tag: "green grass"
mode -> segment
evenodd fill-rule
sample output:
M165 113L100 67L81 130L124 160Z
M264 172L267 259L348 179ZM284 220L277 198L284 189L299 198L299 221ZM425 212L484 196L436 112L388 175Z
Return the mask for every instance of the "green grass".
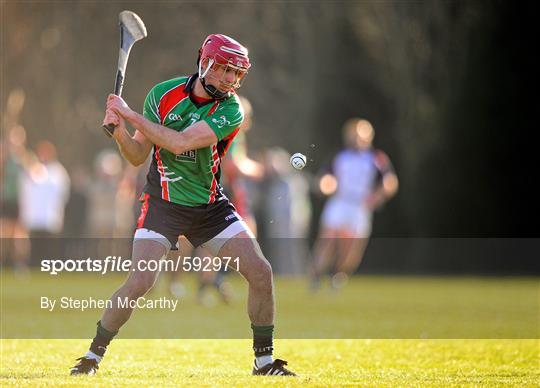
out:
M359 385L376 387L415 386L439 387L486 386L538 387L539 378L539 342L535 340L280 340L276 342L277 355L288 360L291 368L300 374L300 378L250 377L251 355L249 340L193 340L119 340L112 343L97 376L69 377L68 372L75 359L85 351L89 341L75 340L2 340L2 362L0 386L41 385L64 386L240 386L246 387L264 385L317 386Z
M355 278L340 292L332 292L327 286L314 295L309 292L304 278L276 278L277 334L279 338L299 339L304 338L382 338L441 339L540 338L539 282L537 278L417 277L364 276ZM62 296L108 298L123 281L123 275L100 276L96 274L51 276L41 273L32 273L30 277L23 279L14 278L8 271L2 271L2 322L0 327L2 338L87 338L94 335L95 324L101 314L101 309L48 311L40 308L40 296L58 298ZM200 305L195 297L195 278L189 275L185 280L190 294L180 300L177 310L138 310L121 332L121 338L230 338L243 339L250 338L251 332L246 313L247 287L243 279L235 274L229 277L237 297L230 306L219 303L210 308ZM165 283L162 279L149 298L168 296Z
M148 310L136 312L110 347L97 376L71 378L68 370L87 349L102 311L90 309L84 312L66 310L49 313L39 308L39 296L81 296L108 297L122 281L122 276L77 275L65 274L57 277L36 273L22 279L14 278L9 271L2 271L0 386L24 385L119 386L255 386L266 385L337 386L341 385L457 387L468 386L538 386L540 363L539 323L540 319L538 278L411 277L365 276L355 278L338 294L325 287L315 295L308 293L305 279L277 278L276 356L290 361L290 368L301 375L296 379L251 376L252 356L249 323L246 311L246 284L237 276L229 277L237 297L230 306L219 303L211 307L200 306L194 296L195 278L189 275L185 281L191 293L181 300L177 311ZM165 282L160 282L150 297L167 296Z

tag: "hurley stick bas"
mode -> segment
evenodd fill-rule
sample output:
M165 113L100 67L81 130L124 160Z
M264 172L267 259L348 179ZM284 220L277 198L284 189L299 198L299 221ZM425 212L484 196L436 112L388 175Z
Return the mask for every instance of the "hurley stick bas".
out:
M131 11L122 11L119 15L120 39L120 45L118 63L118 67L116 75L114 91L115 95L121 96L125 75L129 54L134 43L146 37L147 33L146 27L140 17ZM107 136L111 137L115 129L115 125L111 123L102 126Z

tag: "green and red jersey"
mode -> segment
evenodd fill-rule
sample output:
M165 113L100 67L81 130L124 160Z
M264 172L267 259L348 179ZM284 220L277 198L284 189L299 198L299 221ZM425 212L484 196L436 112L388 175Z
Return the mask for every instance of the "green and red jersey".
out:
M155 144L151 163L144 192L174 203L189 206L196 206L212 203L224 197L219 181L221 172L220 163L238 131L244 117L242 108L238 98L235 94L223 100L210 100L198 103L191 94L197 75L174 78L161 83L151 89L145 100L143 114L149 120L177 131L181 132L196 122L204 120L216 134L217 142L207 147L188 151L177 155Z

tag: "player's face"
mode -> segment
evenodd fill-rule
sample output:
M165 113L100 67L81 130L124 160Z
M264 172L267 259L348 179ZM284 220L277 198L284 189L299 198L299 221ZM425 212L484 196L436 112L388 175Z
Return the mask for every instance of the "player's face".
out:
M215 87L221 92L226 93L239 88L247 72L245 69L233 66L230 64L222 64L214 63L206 76L206 82Z

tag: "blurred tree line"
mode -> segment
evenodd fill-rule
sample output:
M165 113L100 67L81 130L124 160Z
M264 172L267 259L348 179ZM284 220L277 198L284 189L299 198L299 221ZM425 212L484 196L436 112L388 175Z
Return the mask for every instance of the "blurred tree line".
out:
M341 146L341 126L351 115L369 118L376 130L375 145L390 154L400 178L400 192L375 219L375 236L516 236L532 230L515 215L527 207L512 200L513 189L522 182L508 158L515 145L508 131L529 125L520 113L518 77L520 56L514 38L520 34L520 16L510 4L500 1L293 1L179 2L175 1L135 2L74 1L70 2L30 2L2 1L1 102L3 112L9 92L20 87L27 94L22 121L29 134L30 145L46 137L58 146L60 159L70 170L79 165L90 166L97 152L113 145L100 131L105 97L113 88L118 48L117 13L130 8L144 19L150 36L135 45L130 58L124 90L126 101L140 112L146 92L159 81L195 71L197 51L206 34L218 32L230 35L249 46L253 66L241 92L254 103L255 127L248 137L254 151L270 146L283 146L290 152L305 152L311 162L307 170L316 173Z

